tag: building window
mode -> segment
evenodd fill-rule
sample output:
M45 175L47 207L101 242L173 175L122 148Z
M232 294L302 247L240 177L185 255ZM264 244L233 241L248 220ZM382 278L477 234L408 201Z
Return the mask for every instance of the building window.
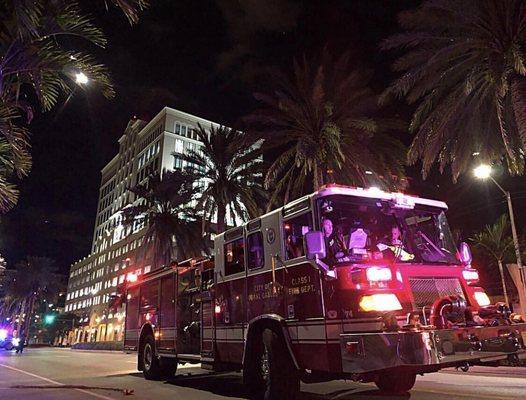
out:
M176 156L174 158L174 169L182 169L183 165L183 160L180 158Z
M178 123L176 123L175 126L175 132L176 134L180 134L181 129L181 125Z

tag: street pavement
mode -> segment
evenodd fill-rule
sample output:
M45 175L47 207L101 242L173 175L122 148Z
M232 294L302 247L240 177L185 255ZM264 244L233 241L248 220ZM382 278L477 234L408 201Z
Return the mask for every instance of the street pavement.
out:
M163 382L146 381L136 369L136 355L117 352L102 352L47 348L34 349L28 348L22 355L0 350L0 400L59 400L72 399L76 400L145 399L165 400L247 399L240 373L212 374L195 366L180 365L176 376L169 381ZM526 368L501 367L497 368L477 367L466 373L449 370L418 377L415 387L407 396L391 397L383 395L371 384L362 384L340 380L326 383L302 385L302 399L315 400L387 399L392 398L417 400L489 399L526 399Z

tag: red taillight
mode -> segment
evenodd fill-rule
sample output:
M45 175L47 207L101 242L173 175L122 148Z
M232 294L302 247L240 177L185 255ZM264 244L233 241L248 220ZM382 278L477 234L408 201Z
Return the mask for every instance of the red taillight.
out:
M345 343L345 347L348 354L355 357L363 357L364 355L363 347L362 343L359 339L358 341L349 341Z
M221 306L219 305L215 305L215 314L217 314L221 313Z

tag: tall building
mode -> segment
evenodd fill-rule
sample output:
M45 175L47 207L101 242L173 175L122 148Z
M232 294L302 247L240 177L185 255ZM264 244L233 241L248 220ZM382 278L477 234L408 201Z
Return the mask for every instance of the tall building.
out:
M74 333L73 342L97 341L122 341L124 313L122 307L111 308L111 301L126 280L149 272L153 267L140 251L145 228L142 222L137 222L132 225L123 225L122 208L135 201L134 195L127 189L143 182L152 173L184 167L185 162L173 153L185 153L199 148L202 144L194 131L198 124L208 129L219 124L170 108L166 107L148 123L135 118L130 121L119 141L119 152L102 170L100 190L92 244L91 253L71 266L65 306L65 311L79 315L81 325Z

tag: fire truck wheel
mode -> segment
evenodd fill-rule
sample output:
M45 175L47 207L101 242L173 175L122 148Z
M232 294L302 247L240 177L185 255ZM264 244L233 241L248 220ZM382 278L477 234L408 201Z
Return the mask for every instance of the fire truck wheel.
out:
M169 371L161 366L161 363L159 359L155 354L155 341L153 335L149 335L144 338L142 343L141 354L142 358L143 370L143 374L146 379L151 380L161 380L167 378L169 374Z
M244 371L244 380L251 394L251 399L263 400L284 399L291 400L298 397L300 390L300 383L299 374L294 365L283 339L270 329L265 329L254 344L253 350Z
M375 382L376 385L382 392L395 395L401 395L406 393L413 388L416 380L416 374L412 373L402 372L396 372L386 372L379 374Z

